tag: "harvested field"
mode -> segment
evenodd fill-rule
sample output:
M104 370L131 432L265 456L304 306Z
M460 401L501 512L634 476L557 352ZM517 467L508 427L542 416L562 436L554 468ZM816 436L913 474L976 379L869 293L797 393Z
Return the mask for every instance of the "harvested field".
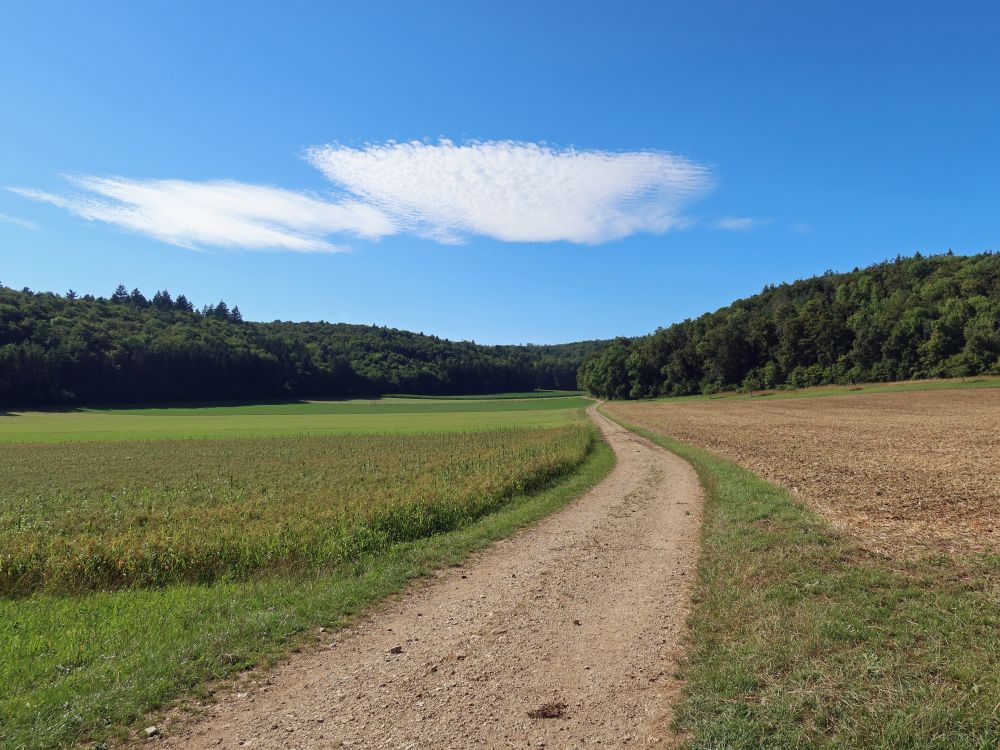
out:
M604 408L618 419L718 453L771 480L787 487L840 528L857 536L869 549L895 556L943 551L953 553L1000 551L1000 388L850 395L798 400L748 400L610 403Z

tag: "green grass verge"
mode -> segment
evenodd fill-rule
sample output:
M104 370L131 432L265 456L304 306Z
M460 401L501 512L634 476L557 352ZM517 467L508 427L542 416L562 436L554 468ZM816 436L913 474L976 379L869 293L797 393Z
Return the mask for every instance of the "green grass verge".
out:
M905 748L933 750L995 750L1000 744L1000 557L938 558L898 563L868 554L777 487L729 461L646 430L623 425L692 463L706 490L703 550L690 624L688 652L681 671L686 692L675 713L675 726L686 738L685 747L702 750L778 748Z
M849 385L828 385L790 390L774 390L754 393L753 400L767 400L809 398L880 393L989 388L1000 388L1000 377L983 375L961 379L940 379L905 381L889 383L872 383ZM747 393L733 391L714 394L673 397L663 397L652 400L664 401L751 400Z
M100 593L83 597L36 596L15 600L0 600L0 747L4 750L41 750L118 737L151 711L214 680L256 664L266 664L284 655L307 638L311 628L341 626L373 603L402 589L411 579L462 561L467 555L564 506L605 477L615 463L612 449L600 440L578 469L542 492L513 500L499 511L454 531L391 547L387 552L364 558L346 570L305 578L270 577L248 582Z

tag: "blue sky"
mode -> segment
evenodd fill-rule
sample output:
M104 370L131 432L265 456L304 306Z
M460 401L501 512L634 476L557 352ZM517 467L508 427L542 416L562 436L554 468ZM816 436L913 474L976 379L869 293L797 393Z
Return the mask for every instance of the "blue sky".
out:
M7 286L108 295L117 284L184 293L199 304L224 298L254 320L325 320L380 324L488 343L555 342L640 334L752 294L766 284L862 265L913 251L970 253L998 247L1000 48L994 39L1000 13L988 3L543 3L357 3L47 2L7 4L0 33L0 275Z

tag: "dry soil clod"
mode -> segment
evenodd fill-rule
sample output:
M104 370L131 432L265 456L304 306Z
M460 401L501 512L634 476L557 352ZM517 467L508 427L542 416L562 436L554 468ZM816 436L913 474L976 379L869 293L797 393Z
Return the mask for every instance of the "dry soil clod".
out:
M540 706L536 709L528 711L527 714L530 718L537 719L557 719L564 718L567 704L560 702L548 702Z

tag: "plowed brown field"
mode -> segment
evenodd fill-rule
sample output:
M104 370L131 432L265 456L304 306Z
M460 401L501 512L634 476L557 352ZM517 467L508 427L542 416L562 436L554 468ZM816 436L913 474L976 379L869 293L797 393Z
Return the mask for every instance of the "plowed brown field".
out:
M895 556L938 551L962 553L1000 550L1000 388L835 396L819 398L641 402L614 402L604 406L608 413L629 423L693 444L728 458L774 482L784 485L840 528L857 536L869 549Z

